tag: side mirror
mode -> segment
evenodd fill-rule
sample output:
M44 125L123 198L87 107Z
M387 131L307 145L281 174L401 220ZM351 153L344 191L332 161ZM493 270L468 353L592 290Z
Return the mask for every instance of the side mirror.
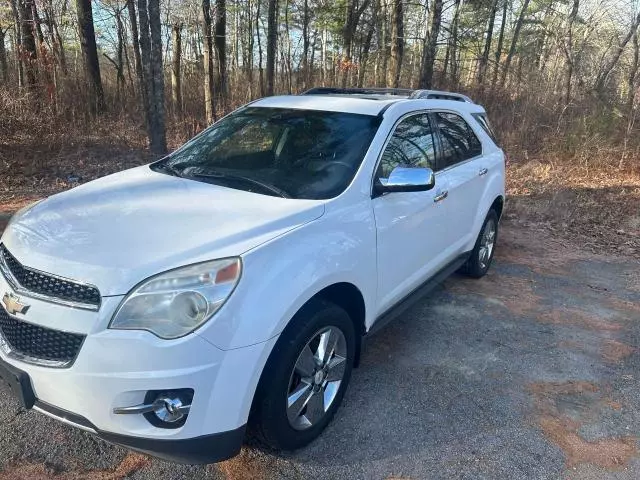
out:
M395 167L385 182L376 181L375 191L377 195L389 192L413 192L426 191L432 189L435 185L435 176L433 171L429 168L417 168Z

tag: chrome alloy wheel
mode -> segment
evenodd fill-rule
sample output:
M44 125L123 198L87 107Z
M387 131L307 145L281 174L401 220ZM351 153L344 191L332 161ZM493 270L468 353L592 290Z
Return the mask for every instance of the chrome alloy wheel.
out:
M495 242L496 232L496 224L494 219L490 218L485 225L480 242L480 247L478 251L480 269L484 270L487 269L492 256Z
M347 358L347 344L343 332L335 326L329 326L315 333L299 354L290 378L287 395L287 415L290 425L297 430L304 430L312 426L322 419L333 403L336 397L344 377Z

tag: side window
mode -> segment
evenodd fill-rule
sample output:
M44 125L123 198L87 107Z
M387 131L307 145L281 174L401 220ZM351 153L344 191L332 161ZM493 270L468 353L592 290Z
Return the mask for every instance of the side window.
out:
M485 131L494 142L497 146L498 141L494 131L490 123L486 114L480 113L471 114L478 123Z
M383 153L377 174L378 178L387 179L394 168L400 166L409 167L432 168L435 172L435 151L433 134L428 114L417 114L409 117L398 124Z
M435 116L439 131L442 145L442 167L444 168L481 154L482 150L481 144L474 132L461 116L452 113L438 112Z

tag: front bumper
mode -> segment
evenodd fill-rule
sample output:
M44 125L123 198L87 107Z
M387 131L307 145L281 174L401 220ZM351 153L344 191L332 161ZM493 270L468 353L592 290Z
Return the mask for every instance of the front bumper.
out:
M162 439L138 437L113 433L101 430L84 417L46 403L36 398L28 375L23 371L0 359L0 379L4 380L20 399L26 408L32 408L57 420L97 435L108 442L120 445L167 460L180 463L195 464L204 464L213 463L225 460L239 454L244 436L245 424L233 430L185 439Z
M25 374L32 392L34 409L67 423L94 433L108 441L174 461L190 463L209 463L229 458L239 451L253 397L259 378L276 338L247 347L223 351L195 333L176 340L161 340L149 332L111 330L106 327L122 297L105 297L98 313L48 303L40 300L24 297L30 306L27 314L10 315L20 321L31 322L50 328L85 335L84 342L73 364L67 368L55 368L27 363L0 350L0 363ZM113 412L114 408L138 405L144 402L147 392L173 390L191 388L194 392L193 401L185 424L179 428L167 429L154 426L142 415L120 415ZM0 274L0 294L11 289Z

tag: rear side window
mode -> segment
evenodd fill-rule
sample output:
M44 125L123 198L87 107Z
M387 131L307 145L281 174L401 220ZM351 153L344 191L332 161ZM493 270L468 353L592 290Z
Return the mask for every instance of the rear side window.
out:
M485 131L493 141L497 144L497 138L493 129L490 123L486 114L482 113L475 113L471 114L478 123Z
M471 128L461 116L452 113L438 112L434 114L440 135L442 148L442 169L479 155L482 153L482 147L480 142Z

